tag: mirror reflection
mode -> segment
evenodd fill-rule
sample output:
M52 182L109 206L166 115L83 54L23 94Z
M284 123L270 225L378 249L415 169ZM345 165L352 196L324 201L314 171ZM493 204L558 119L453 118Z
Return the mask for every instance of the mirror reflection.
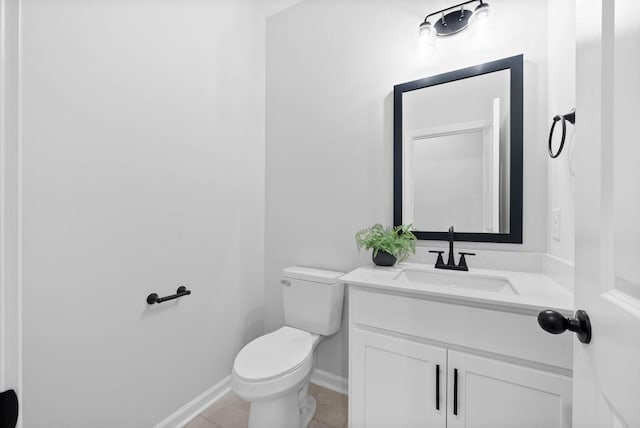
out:
M413 224L417 230L446 230L453 224L458 231L494 233L509 233L509 112L510 108L509 85L509 70L503 70L472 78L460 80L403 93L403 213L402 224Z
M456 231L455 239L467 241L522 243L522 129L523 63L521 55L398 85L394 89L394 224L413 224L419 239L446 239L446 231L453 225Z

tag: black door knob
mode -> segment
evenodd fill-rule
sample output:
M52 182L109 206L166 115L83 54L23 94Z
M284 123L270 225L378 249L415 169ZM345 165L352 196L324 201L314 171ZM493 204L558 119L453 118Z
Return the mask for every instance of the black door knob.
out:
M538 318L539 325L546 331L553 334L560 334L567 330L575 332L579 340L583 343L589 343L591 339L591 327L589 318L586 312L582 310L577 310L575 314L575 318L567 318L558 312L551 310L546 310L539 313Z
M18 397L14 390L8 390L0 393L0 427L10 428L14 428L16 425L18 420L19 408Z

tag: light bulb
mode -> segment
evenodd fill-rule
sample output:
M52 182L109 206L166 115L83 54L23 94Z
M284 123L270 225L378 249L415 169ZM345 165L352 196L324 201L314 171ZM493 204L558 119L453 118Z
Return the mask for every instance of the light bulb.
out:
M481 21L485 21L488 19L490 12L490 7L488 3L481 2L475 9L474 13L474 17L475 21L479 22Z
M429 39L435 37L436 33L436 31L434 27L429 21L425 20L424 22L420 24L419 29L419 33L422 38Z

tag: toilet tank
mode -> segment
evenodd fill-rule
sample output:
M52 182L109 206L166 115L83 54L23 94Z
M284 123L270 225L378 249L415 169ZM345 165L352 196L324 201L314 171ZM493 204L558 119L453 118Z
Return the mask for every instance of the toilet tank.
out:
M345 273L304 267L293 266L283 269L281 282L283 286L283 298L285 325L325 336L333 335L340 329L344 294L344 284L338 279Z

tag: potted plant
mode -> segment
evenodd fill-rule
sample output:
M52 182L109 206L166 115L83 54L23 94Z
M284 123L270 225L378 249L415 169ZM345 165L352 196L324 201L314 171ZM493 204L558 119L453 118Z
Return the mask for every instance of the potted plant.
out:
M391 228L385 228L380 224L376 224L371 227L358 231L355 236L356 242L358 249L373 250L372 257L374 264L382 266L392 266L398 261L403 261L411 254L415 254L415 249L416 237L411 231L413 225L401 225Z

